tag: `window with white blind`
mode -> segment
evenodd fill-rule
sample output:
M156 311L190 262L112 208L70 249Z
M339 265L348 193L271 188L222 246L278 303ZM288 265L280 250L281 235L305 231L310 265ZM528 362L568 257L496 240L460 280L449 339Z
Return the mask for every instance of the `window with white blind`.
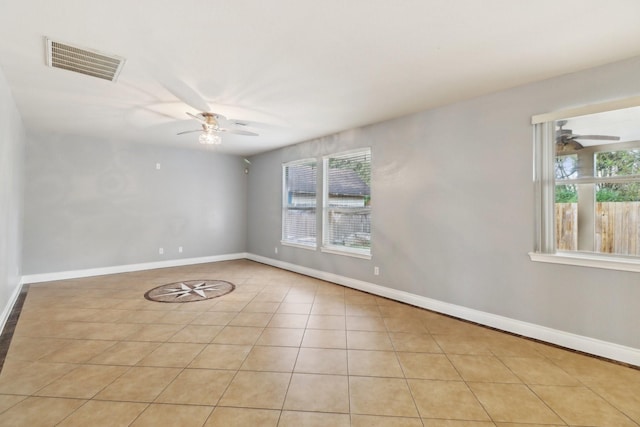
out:
M315 159L307 159L283 164L283 203L282 226L282 243L312 249L316 249L316 199L317 163Z
M322 251L327 252L334 252L367 258L371 258L371 149L365 149L324 157L323 162L323 238Z

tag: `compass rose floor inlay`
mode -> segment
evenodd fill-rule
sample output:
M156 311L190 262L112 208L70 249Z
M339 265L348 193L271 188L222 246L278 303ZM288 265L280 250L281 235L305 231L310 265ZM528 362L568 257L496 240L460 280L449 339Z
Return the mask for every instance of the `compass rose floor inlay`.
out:
M219 297L229 293L235 289L235 285L229 282L221 280L190 280L166 284L154 288L145 293L145 298L151 301L171 303L178 303L199 301Z

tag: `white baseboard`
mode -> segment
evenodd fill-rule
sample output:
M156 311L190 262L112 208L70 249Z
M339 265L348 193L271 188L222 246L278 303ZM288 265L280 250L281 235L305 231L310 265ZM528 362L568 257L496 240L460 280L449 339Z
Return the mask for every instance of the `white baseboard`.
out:
M26 284L87 277L121 273L163 268L206 263L242 259L248 258L246 253L236 253L203 257L171 260L154 262L107 267L69 271L39 274L27 275L23 276L22 283Z
M359 280L285 262L249 253L247 259L335 283L366 292L473 322L516 334L602 357L630 364L636 366L640 366L640 349L633 348L542 326L449 303L444 302Z
M0 333L3 331L10 316L14 306L22 290L23 283L21 280L18 285L14 291L11 295L7 303L0 314Z

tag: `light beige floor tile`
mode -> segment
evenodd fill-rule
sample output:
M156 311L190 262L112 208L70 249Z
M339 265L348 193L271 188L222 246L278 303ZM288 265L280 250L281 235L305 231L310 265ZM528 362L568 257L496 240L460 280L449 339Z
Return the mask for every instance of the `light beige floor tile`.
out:
M202 351L191 363L188 367L192 368L221 369L239 369L249 353L252 346L220 344L209 344Z
M295 364L299 349L292 347L255 346L254 346L242 365L240 370L259 371L286 372L292 372Z
M379 301L379 310L383 317L395 317L409 319L420 319L418 311L413 307L400 303L399 303L390 300L386 301Z
M347 331L347 348L351 349L370 350L385 350L392 351L394 348L387 332L353 331Z
M286 373L239 371L220 400L218 406L225 406L270 409L281 409L284 401L291 374Z
M15 405L0 415L0 426L5 427L15 427L19 426L38 427L47 427L55 425L81 406L86 400L74 399L55 398L39 397L30 397Z
M186 311L182 311L174 310L164 314L156 323L164 323L173 324L186 325L193 321L197 317L201 314L200 312ZM183 305L189 305L187 304L180 304Z
M0 395L0 414L23 400L26 399L26 396L16 395Z
M278 427L298 427L302 426L307 427L350 427L350 419L348 414L336 414L313 412L287 411L283 411L281 415Z
M397 358L395 352L383 351L357 350L348 350L348 361L349 375L381 377L396 377L403 378L404 375Z
M281 303L285 296L286 296L286 292L264 292L264 291L257 294L253 301L256 302L276 302Z
M301 348L298 355L294 371L300 373L334 374L345 375L348 373L347 364L347 352L343 349L330 349L308 348Z
M83 363L98 355L112 346L117 343L114 341L80 340L70 340L65 346L54 351L43 357L40 361L60 363Z
M449 355L449 359L465 381L486 382L517 383L521 382L499 359L493 356L471 355Z
M14 334L8 352L12 358L20 360L32 361L36 361L57 350L69 344L70 340L46 338L39 338L21 337Z
M424 323L430 333L436 335L445 335L449 334L456 335L479 335L481 327L459 320L443 316L439 316L425 321Z
M84 427L88 426L95 427L105 427L128 426L147 408L148 404L144 403L120 402L100 401L90 400L59 424L60 427Z
M218 344L253 345L263 332L263 328L256 327L226 326L223 330L219 332L212 342Z
M553 385L565 385L576 386L581 385L579 381L572 377L563 370L547 359L523 357L501 357L502 362L525 383L530 384Z
M363 331L382 331L386 332L386 327L385 323L381 317L359 316L346 316L346 330Z
M474 383L469 383L469 386L494 421L505 422L533 423L544 424L561 424L562 420L552 411L536 396L531 391L527 386L518 384Z
M614 382L622 384L640 384L640 370L633 369L577 353L567 353L564 357L553 359L554 363L578 380L587 385L606 385Z
M614 407L590 390L584 387L549 386L535 385L530 387L540 398L566 422L571 425L576 425L630 427L636 424Z
M305 332L301 347L330 348L339 348L343 349L346 348L346 335L345 331L331 330L317 330L307 329Z
M193 320L190 324L197 325L210 325L225 326L238 314L235 312L216 312L210 311L202 313Z
M155 325L152 324L140 326L138 330L124 338L127 341L156 342L165 342L171 338L176 333L183 328L183 325L159 324Z
M131 427L171 427L175 426L186 427L201 427L213 410L213 407L203 406L185 405L151 404L131 425Z
M376 304L370 305L352 303L347 300L346 303L346 316L361 316L374 317L382 319L382 316L377 305Z
M417 417L418 413L410 392L405 380L392 378L354 377L349 377L349 387L351 410L351 414L378 415L396 416L407 417Z
M303 314L284 314L276 313L272 318L267 327L280 328L300 328L304 329L306 327L309 315Z
M153 324L158 322L162 317L166 315L165 311L157 310L123 310L117 322L126 323L140 323Z
M275 313L279 308L282 304L275 302L263 302L257 301L255 302L250 302L243 308L242 312L268 313L271 314Z
M351 427L422 427L423 424L420 418L393 417L385 416L357 415L351 415Z
M346 331L346 320L345 316L335 315L320 315L314 314L309 316L307 327L309 329L338 330Z
M410 387L421 417L426 418L436 418L481 421L490 421L490 418L476 398L464 382L454 381L419 380L411 379L408 382Z
M350 293L348 289L345 289L345 303L353 305L364 305L377 306L377 297L371 294L366 293L358 291L353 292L355 293Z
M226 312L237 313L241 311L245 308L248 303L247 301L232 301L227 299L225 300L221 300L209 310L212 312Z
M154 402L159 403L188 404L213 406L216 405L218 401L235 375L235 371L214 370L202 369L185 369L176 377L158 397Z
M438 353L442 353L441 349L434 339L428 334L420 334L401 332L390 332L389 336L396 351L415 352Z
M7 394L17 394L30 395L76 368L78 365L55 363L32 362L21 364L12 370L6 363L0 376L0 393Z
M139 366L177 367L187 367L193 360L206 346L205 344L183 343L163 343L147 356L138 362Z
M281 346L300 347L304 333L304 329L280 328L276 328L266 327L256 342L256 345L277 346Z
M268 313L246 312L241 312L233 319L229 323L230 326L247 326L263 328L267 326L271 319L272 314Z
M488 421L474 421L454 420L432 419L423 419L424 425L426 427L493 427L497 425L492 422ZM522 425L519 427L556 427L554 426L546 425L542 426L542 425L529 424L527 425ZM516 427L515 425L512 427Z
M204 425L204 427L246 427L250 426L271 427L276 427L280 416L280 410L271 410L243 408L217 407Z
M106 351L96 356L88 362L92 364L117 365L126 365L130 366L134 365L162 344L155 342L130 342L126 341L116 343Z
M99 400L132 401L130 402L152 402L182 370L177 368L137 367L132 367L125 373L99 393L95 398Z
M640 425L640 383L627 385L614 382L613 383L591 386L592 390L612 405L624 413Z
M284 302L280 304L277 310L277 313L282 314L303 314L307 315L311 313L312 304L303 302Z
M37 392L36 395L51 397L60 397L90 399L96 394L126 372L128 368L121 366L93 365L81 365Z
M308 374L299 374L297 373L292 376L284 404L284 410L342 413L349 413L349 385L347 376Z
M458 335L454 334L450 335L435 335L434 333L433 337L443 351L448 354L477 355L494 355L491 351L491 343L487 338L483 337L463 335Z
M187 325L171 337L168 342L197 343L203 343L207 344L211 342L220 331L224 328L223 326L209 325Z
M423 353L414 353L396 352L397 356L403 370L406 378L444 380L461 380L460 376L447 357L441 354Z
M491 414L497 427L563 426L571 423L623 427L640 423L640 372L596 359L499 332L414 307L296 274L244 260L79 279L32 285L0 377L0 415L0 425L17 425L13 416L22 404L28 425L92 425L129 425L147 406L135 425L170 423L184 411L192 412L181 424L194 420L194 425L277 425L336 425L458 427L486 427L493 426L478 399ZM236 283L236 291L221 298L188 304L158 304L141 298L145 291L161 284L215 276ZM95 399L58 417L65 403L84 400L26 397L32 393L86 396L103 387ZM152 376L130 367L138 363L164 366ZM349 399L336 399L335 390L344 395L343 385L331 384L331 379L351 384ZM51 415L42 416L47 408L29 409L36 402L53 403ZM213 406L226 398L228 407L220 406L206 419ZM125 372L114 379L98 372ZM266 407L274 410L231 407L235 405ZM424 417L420 422L413 397ZM458 370L469 383L473 391L462 381ZM276 373L276 377L252 376ZM555 413L565 420L548 416Z
M541 346L537 343L527 339L510 335L505 333L505 334L492 335L489 339L492 353L497 356L510 357L527 357L531 358L536 357L540 358L544 357L542 353L537 350Z
M427 329L422 322L418 321L407 321L407 319L402 317L384 317L383 320L388 331L391 332L402 332L424 334L428 333Z
M310 313L318 315L346 315L346 310L344 302L314 302ZM318 301L317 297L315 301Z

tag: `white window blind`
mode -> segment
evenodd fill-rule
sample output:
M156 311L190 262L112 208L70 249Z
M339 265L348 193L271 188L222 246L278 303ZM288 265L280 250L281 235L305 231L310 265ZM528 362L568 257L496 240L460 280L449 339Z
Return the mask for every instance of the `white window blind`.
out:
M282 242L316 248L316 199L317 165L315 158L283 164L283 187Z
M370 148L363 150L325 157L323 165L324 178L323 193L324 218L323 249L370 256L371 250L371 155Z

